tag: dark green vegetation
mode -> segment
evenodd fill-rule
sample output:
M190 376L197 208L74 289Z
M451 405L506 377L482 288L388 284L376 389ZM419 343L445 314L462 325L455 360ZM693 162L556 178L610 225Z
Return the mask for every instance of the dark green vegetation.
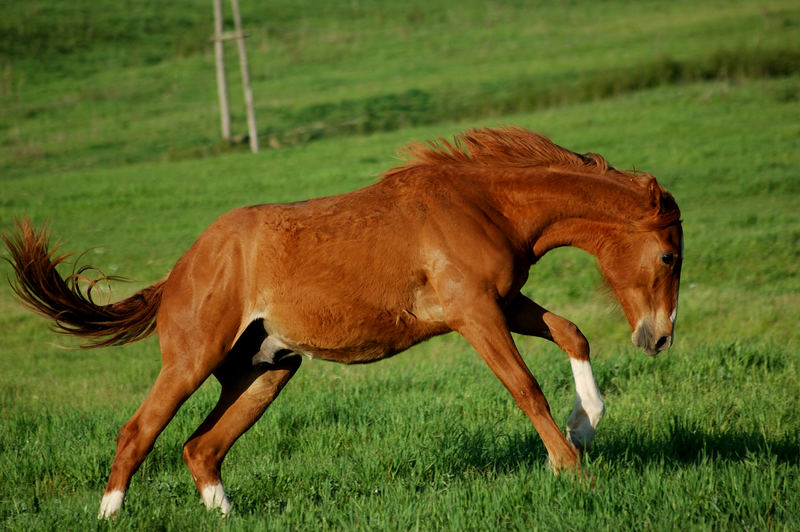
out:
M483 121L491 117L597 99L669 83L781 76L796 72L800 57L797 35L800 16L792 2L697 3L685 1L668 4L615 2L516 6L505 3L461 2L456 10L446 2L335 2L326 7L304 0L288 2L243 2L243 15L249 34L250 64L263 144L285 145L337 134L370 132L455 120ZM159 5L103 2L18 2L5 7L0 29L0 103L4 153L0 161L8 175L90 166L189 158L227 150L218 143L213 55L207 38L211 31L211 13L206 1L184 2L168 10ZM227 56L234 104L241 101L234 46ZM239 104L238 123L244 133L243 107Z
M413 139L447 136L474 125L518 124L543 132L570 149L602 153L617 167L650 170L675 194L683 210L686 250L676 346L653 360L632 348L627 323L604 290L590 257L575 250L556 250L535 267L526 290L545 306L576 321L593 344L595 371L609 409L585 463L592 483L551 476L541 442L507 393L465 342L451 334L382 363L354 368L307 361L272 408L232 450L223 472L235 514L225 522L203 508L179 456L182 443L212 407L218 386L210 381L183 407L135 478L116 526L128 529L627 529L799 529L800 525L800 416L796 405L800 387L800 60L800 9L792 2L569 3L532 6L400 2L294 3L242 3L260 129L271 148L254 157L218 141L209 2L183 2L153 8L108 2L18 2L3 7L0 32L0 230L8 230L15 216L50 221L65 250L91 248L84 261L139 282L113 285L118 298L163 276L204 227L224 211L243 204L300 199L362 187L395 162L394 150ZM118 349L80 351L55 348L76 343L50 334L43 321L23 311L4 284L0 290L0 520L10 530L111 528L94 520L113 454L115 433L143 399L160 366L156 339ZM575 395L564 355L542 340L518 338L519 346L548 396L555 418L563 424ZM230 47L231 82L238 67ZM239 87L231 83L232 102L238 103Z

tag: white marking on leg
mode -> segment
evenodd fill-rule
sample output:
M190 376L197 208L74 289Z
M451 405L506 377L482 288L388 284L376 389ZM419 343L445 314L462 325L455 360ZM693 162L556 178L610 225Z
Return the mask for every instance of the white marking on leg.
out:
M230 509L230 503L225 494L224 489L221 483L219 483L212 485L208 485L204 487L201 494L205 506L210 509L219 508L223 516L227 515Z
M98 519L106 519L117 513L122 504L124 496L124 492L120 490L113 490L113 491L105 493L102 499L98 515Z
M590 362L571 358L570 362L576 389L575 405L567 421L566 431L568 440L581 451L587 447L593 438L597 426L605 411L605 406L595 379Z

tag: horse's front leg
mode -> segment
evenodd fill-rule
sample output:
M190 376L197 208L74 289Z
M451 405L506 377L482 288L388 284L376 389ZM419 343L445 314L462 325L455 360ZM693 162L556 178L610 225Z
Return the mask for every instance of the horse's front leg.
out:
M509 391L517 404L530 418L547 449L550 461L556 473L564 469L579 470L579 454L575 447L568 442L551 416L549 405L541 389L520 355L509 332L505 318L495 299L484 297L462 302L465 304L445 309L448 324L466 338Z
M505 312L509 327L513 332L540 337L553 341L568 355L574 379L576 391L575 405L567 421L566 430L568 439L577 448L582 451L589 445L594 436L597 426L605 411L605 407L594 376L589 356L589 345L581 331L571 322L545 309L526 297L520 294L510 303Z

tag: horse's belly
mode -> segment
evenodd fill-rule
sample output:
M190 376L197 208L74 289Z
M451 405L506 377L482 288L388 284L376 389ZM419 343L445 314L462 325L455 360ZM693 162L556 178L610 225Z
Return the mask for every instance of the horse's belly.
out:
M422 320L410 312L401 310L395 313L374 309L366 312L362 309L336 309L320 307L316 309L294 309L290 314L294 315L294 319L285 319L278 311L264 317L265 331L292 351L312 357L347 363L362 363L375 361L391 356L433 336L450 331L442 322Z

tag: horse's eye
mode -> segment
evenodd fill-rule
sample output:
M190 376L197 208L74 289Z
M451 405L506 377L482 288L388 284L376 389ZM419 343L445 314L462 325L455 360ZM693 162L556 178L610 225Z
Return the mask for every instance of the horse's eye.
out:
M675 257L673 253L664 253L662 254L661 255L661 261L665 264L670 266L674 264L675 258Z

